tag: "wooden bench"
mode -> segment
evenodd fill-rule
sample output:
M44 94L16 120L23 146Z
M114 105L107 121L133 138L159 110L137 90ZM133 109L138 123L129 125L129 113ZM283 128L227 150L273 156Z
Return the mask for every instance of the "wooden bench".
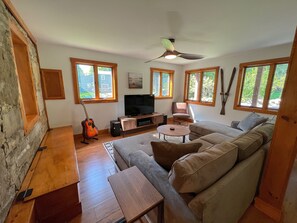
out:
M78 184L79 180L79 175L75 148L73 136L73 131L71 126L56 128L48 132L42 142L41 147L45 146L48 147L40 151L37 151L35 156L20 189L20 193L27 190L32 189L32 194L24 198L23 201L15 202L12 206L9 214L6 220L7 223L18 222L35 222L36 219L39 222L64 222L69 220L81 213L81 204L79 198Z

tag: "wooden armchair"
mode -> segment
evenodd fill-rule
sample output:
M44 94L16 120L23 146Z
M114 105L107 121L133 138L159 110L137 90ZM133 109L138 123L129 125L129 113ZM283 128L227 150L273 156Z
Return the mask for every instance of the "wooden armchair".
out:
M174 102L173 101L172 106L173 122L175 123L182 124L183 121L187 121L190 117L188 110L188 106L187 103L183 102Z

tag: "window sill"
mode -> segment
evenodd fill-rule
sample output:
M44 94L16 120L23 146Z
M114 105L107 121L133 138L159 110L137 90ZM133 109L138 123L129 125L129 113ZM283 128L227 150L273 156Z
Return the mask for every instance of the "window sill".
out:
M260 109L262 108L251 107L235 106L234 105L234 110L238 110L250 112L262 113L264 114L277 115L278 111L279 110Z
M211 102L213 103L202 102L187 100L185 100L186 103L191 104L195 104L199 105L208 106L214 107L215 105L215 103Z
M84 104L100 103L111 103L118 102L118 100L116 99L81 99L79 100L83 100ZM76 104L80 104L80 101L79 101L77 102L76 103Z
M24 127L25 135L28 135L31 131L37 122L39 118L39 115L26 115L26 120L24 124Z
M167 96L169 97L155 97L155 99L172 99L174 97L171 96Z

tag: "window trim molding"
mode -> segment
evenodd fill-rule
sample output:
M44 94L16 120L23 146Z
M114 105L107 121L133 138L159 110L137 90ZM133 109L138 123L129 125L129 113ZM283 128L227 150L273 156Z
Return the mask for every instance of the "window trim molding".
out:
M220 66L216 66L214 67L210 67L198 69L187 70L185 71L184 88L184 102L186 102L189 104L194 104L206 106L210 106L215 107L216 101L217 87L219 71ZM200 80L203 80L203 72L208 71L212 71L210 70L214 70L216 71L214 83L213 102L201 102L201 94L203 83L204 82ZM189 78L188 78L191 73L195 73L202 73L201 77L200 75L199 89L197 89L198 93L198 100L191 100L187 99L188 89Z
M233 109L236 110L261 113L275 115L278 113L278 110L270 109L268 107L268 103L273 81L275 70L277 64L289 63L289 57L284 57L280 58L270 59L265 60L255 61L242 63L239 65L239 69L237 83L234 101L234 104ZM265 66L266 65L270 65L269 76L268 75L267 85L263 101L263 108L240 106L240 103L242 95L243 86L244 78L244 74L247 67Z
M153 75L154 71L160 72L161 76L160 77L160 92L162 88L162 73L168 73L170 76L169 92L169 96L155 96L155 99L172 99L173 97L174 79L174 74L175 70L164 69L160 68L152 68L151 66L150 71L150 94L153 94Z
M28 41L21 30L20 30L14 22L10 21L9 23L10 41L11 46L11 50L13 57L14 66L15 72L17 78L17 82L19 94L19 101L21 114L24 125L24 134L27 135L32 131L35 125L38 121L40 118L40 114L37 96L36 93L36 84L34 81L34 76L31 63L29 51L30 51ZM15 36L22 42L19 44L26 48L26 57L25 59L27 66L28 69L26 73L29 75L29 80L25 81L27 82L29 81L32 85L32 92L29 92L29 95L32 95L33 101L33 105L36 111L36 113L32 114L28 114L26 110L26 107L24 101L24 97L28 97L28 93L27 91L24 95L21 87L21 83L20 76L24 75L18 70L18 64L16 58L15 49L14 36Z
M95 83L96 94L96 98L94 99L84 99L84 103L107 103L118 102L118 95L117 74L117 64L115 63L106 62L91 60L76 58L71 58L73 57L70 58L71 64L73 81L74 99L75 104L80 104L79 89L77 73L76 66L78 64L92 65L92 66L96 65L97 66L103 66L112 68L113 72L113 79L112 77L113 85L113 98L101 99L99 97L99 91L98 74L96 70L97 69L94 69Z

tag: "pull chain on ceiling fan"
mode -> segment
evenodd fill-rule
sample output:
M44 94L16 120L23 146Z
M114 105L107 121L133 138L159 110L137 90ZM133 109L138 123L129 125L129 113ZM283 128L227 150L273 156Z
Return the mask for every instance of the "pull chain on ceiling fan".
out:
M189 60L193 60L202 59L203 57L203 56L195 54L182 53L175 50L173 43L175 42L175 39L171 38L167 39L168 38L162 38L161 42L163 46L166 50L162 55L158 57L151 60L144 62L147 63L152 61L163 57L167 59L173 59L177 57L180 57Z

